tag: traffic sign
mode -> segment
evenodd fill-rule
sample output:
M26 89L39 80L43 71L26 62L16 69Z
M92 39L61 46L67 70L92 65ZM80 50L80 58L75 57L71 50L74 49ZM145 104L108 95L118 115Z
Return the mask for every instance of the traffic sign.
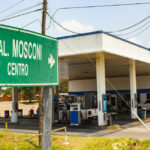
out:
M6 87L10 86L15 87L19 87L40 86L49 86L58 85L58 56L57 43L57 39L37 33L26 30L21 29L8 26L0 25L0 86L2 87Z

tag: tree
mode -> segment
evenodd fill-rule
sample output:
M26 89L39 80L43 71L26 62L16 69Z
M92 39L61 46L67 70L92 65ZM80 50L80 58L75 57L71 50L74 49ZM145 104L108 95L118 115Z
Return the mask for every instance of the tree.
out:
M12 94L12 89L11 88L7 88L5 89L1 89L1 91L3 94L10 95Z
M33 99L37 99L37 95L39 95L39 87L22 87L24 88L19 88L19 94L22 94L25 99L28 99L30 103L31 103Z
M59 93L68 93L68 79L60 79L59 89Z

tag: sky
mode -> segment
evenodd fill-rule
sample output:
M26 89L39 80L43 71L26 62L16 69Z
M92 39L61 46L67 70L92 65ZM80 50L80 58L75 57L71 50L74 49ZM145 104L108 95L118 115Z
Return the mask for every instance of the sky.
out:
M63 10L58 11L53 18L59 23L66 28L78 33L88 32L100 30L107 31L112 31L121 29L129 26L136 23L150 14L150 5L142 5L138 6L128 6L118 7L96 8L81 9ZM1 22L1 20L11 16L18 12L22 10L43 2L43 0L13 0L1 1L0 10L0 24L10 25L11 26L22 28L26 25L36 20L39 20L25 27L25 29L41 33L41 29L42 11L30 14L13 19ZM104 5L117 4L143 2L150 2L150 0L93 0L48 0L48 10L52 16L56 10L63 7L85 6L90 5ZM144 28L132 34L121 36L121 37L132 41L136 43L144 46L150 48L150 27L141 34L137 36L134 35L145 29ZM47 15L46 28L46 34L50 36L57 37L59 36L70 35L71 33L65 31L52 22L50 23L50 18ZM133 31L140 27L138 26L134 28L125 32L117 33L112 33L117 35L122 34ZM30 10L34 10L43 6L41 5L37 7ZM6 10L10 7L15 4L14 8ZM150 17L148 21L146 22L150 21ZM20 2L20 4L16 3Z

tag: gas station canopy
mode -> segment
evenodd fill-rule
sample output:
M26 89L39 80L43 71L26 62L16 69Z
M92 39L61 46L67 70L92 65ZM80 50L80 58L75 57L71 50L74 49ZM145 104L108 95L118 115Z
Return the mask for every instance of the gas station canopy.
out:
M142 46L129 41L123 39L108 33L101 31L96 31L98 32L93 32L80 34L76 35L62 37L58 38L59 61L59 72L60 78L69 78L69 80L92 79L96 78L96 60L97 54L102 53L104 53L105 57L106 69L106 77L125 77L129 76L129 59L137 60L136 61L136 72L137 76L150 75L150 53L149 49Z

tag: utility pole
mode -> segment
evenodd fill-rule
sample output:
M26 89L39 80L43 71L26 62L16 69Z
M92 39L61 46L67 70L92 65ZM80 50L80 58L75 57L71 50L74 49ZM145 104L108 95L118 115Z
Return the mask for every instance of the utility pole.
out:
M39 109L39 135L40 133L39 138L39 146L42 147L42 141L43 127L43 105L44 107L43 102L43 93L44 89L42 86L40 89L40 94ZM42 23L42 34L45 34L46 18L47 6L47 0L43 0L43 8Z
M42 23L42 34L46 34L45 33L46 19L47 7L47 0L43 0L43 10Z

